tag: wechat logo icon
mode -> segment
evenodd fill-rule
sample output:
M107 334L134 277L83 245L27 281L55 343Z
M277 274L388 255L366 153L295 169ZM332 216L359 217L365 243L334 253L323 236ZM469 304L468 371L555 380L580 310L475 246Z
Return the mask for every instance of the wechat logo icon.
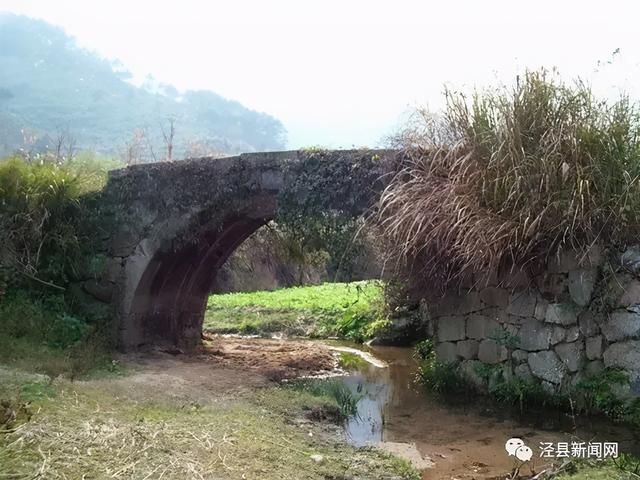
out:
M519 460L523 462L529 461L533 455L532 449L525 445L523 440L519 438L511 438L505 443L505 448L509 456L515 456Z

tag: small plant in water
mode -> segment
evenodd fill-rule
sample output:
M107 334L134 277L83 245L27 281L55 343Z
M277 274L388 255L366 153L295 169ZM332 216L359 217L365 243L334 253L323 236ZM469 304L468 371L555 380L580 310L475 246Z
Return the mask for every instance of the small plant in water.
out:
M291 382L288 385L292 388L299 390L305 391L315 396L323 396L331 398L336 402L340 411L341 415L345 418L351 417L357 415L357 405L362 396L351 391L347 385L339 378L330 378L328 379L302 379Z

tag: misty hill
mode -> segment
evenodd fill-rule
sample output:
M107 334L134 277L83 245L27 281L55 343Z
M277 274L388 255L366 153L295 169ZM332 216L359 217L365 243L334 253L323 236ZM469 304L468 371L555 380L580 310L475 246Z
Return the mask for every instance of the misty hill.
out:
M42 21L16 15L0 13L0 155L11 153L19 148L44 149L63 135L74 140L77 148L88 148L107 153L121 152L127 148L144 149L147 156L152 148L159 159L164 157L161 124L168 134L170 117L175 119L174 158L218 151L229 153L281 149L285 146L285 130L280 121L266 114L253 111L234 101L226 99L211 91L192 91L180 92L172 86L160 84L149 77L142 86L133 85L130 74L117 62L110 61L80 47L61 29Z

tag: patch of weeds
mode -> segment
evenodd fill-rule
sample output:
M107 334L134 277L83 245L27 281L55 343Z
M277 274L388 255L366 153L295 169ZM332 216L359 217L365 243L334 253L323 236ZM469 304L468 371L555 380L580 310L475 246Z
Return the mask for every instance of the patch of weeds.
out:
M414 358L421 360L425 360L431 356L434 352L434 345L432 339L424 339L416 344L414 347Z
M56 390L50 383L38 382L28 382L21 385L19 395L20 399L28 402L39 401L56 397Z
M454 363L432 362L425 361L418 367L418 376L419 382L430 390L439 394L454 395L465 393L470 390L470 386L460 370L459 365Z
M617 459L595 460L572 460L562 471L551 477L555 480L636 480L640 472L640 459L631 455L622 453Z
M629 378L627 373L620 369L608 368L600 372L585 378L577 382L572 392L578 399L581 409L585 414L602 413L615 421L621 421L630 423L634 425L640 425L640 399L624 399L616 394L616 390L629 384Z
M85 338L89 330L87 323L69 314L64 313L56 317L51 327L48 342L49 346L54 348L65 349L77 343L84 338Z
M362 397L353 393L345 383L338 378L331 378L327 379L303 379L295 380L287 384L291 388L309 393L315 396L323 397L327 397L335 401L343 417L347 418L357 414L357 405Z
M523 378L512 375L503 365L476 364L475 369L476 373L486 386L489 396L499 404L518 405L521 413L525 411L525 406L541 405L552 406L558 404L560 399L549 394L542 388L541 384L531 379Z
M436 393L446 395L455 395L469 392L472 388L464 375L459 364L455 363L447 363L438 361L435 353L430 343L420 342L416 348L416 354L421 360L418 367L417 377L417 381L428 389Z
M351 352L341 352L339 358L339 366L346 370L353 371L357 371L361 370L368 365L368 362L361 357L361 356Z
M504 328L498 328L492 332L489 338L493 339L497 344L505 347L511 351L519 348L521 339L520 337L510 332Z

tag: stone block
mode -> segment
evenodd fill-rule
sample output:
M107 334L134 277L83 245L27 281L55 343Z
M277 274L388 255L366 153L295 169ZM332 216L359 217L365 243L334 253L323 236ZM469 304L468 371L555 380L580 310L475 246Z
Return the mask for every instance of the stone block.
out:
M533 317L535 314L535 310L537 299L537 295L533 292L529 290L523 291L511 294L509 298L509 304L506 310L508 314L523 317Z
M435 348L436 356L437 360L443 363L453 363L459 361L459 356L458 358L456 344L451 342L444 342L438 344Z
M549 303L548 301L543 298L539 296L538 296L535 309L534 316L537 320L544 320Z
M463 340L456 343L457 351L457 355L462 358L466 360L473 359L477 358L479 344L477 340Z
M597 336L587 338L585 342L586 357L590 360L597 360L602 358L603 348L603 338L601 334Z
M640 273L640 246L635 245L630 247L621 255L620 262L626 269L635 274Z
M544 322L562 325L572 325L577 323L577 312L574 306L569 303L553 303L548 306Z
M579 326L573 326L566 329L566 332L564 341L568 343L571 343L577 341L580 337L580 331L578 327Z
M624 285L623 286L623 292L617 303L618 307L628 307L640 304L640 281L635 279L634 279Z
M84 282L82 286L83 290L90 295L96 299L104 303L109 303L112 298L114 290L114 284L110 282L104 281L89 280Z
M636 340L632 341L622 342L612 344L603 352L604 365L607 367L619 367L627 370L630 372L632 381L640 376L640 340Z
M488 307L496 307L504 309L508 306L509 302L509 292L504 289L496 287L488 287L480 290L480 298L484 304Z
M547 297L556 302L565 297L569 297L568 290L568 278L567 274L551 273L547 272L536 278L536 283L540 291Z
M619 310L611 313L602 325L601 328L605 337L609 342L613 342L635 337L640 336L640 314L623 310Z
M555 345L564 341L566 336L567 332L565 328L561 326L552 326L551 345Z
M520 347L522 350L531 351L544 350L550 347L552 328L542 322L532 319L531 319L524 322L519 334L520 342Z
M136 246L140 240L139 234L132 228L123 228L115 234L112 241L110 250L113 256L120 257L126 257L133 253Z
M505 361L508 357L508 351L504 346L500 345L493 339L485 339L480 342L478 352L478 358L481 362L489 364L496 364Z
M484 305L480 297L479 292L473 291L459 294L456 292L449 291L441 298L430 302L432 315L435 317L457 315L466 315L483 309Z
M524 350L514 350L512 353L512 359L517 362L522 362L526 361L528 356L528 352Z
M456 341L466 339L466 319L461 316L445 316L437 319L437 337L438 341L443 342Z
M585 359L584 352L584 346L582 342L575 342L571 343L563 343L556 346L555 351L563 363L570 372L576 372L581 369Z
M585 310L579 314L578 319L578 324L582 335L586 337L590 337L596 335L600 333L600 328L597 320L593 312L589 310Z
M466 332L467 338L471 339L482 340L490 337L495 331L500 329L500 323L486 316L477 314L467 317L467 327Z
M528 364L533 375L538 378L556 385L561 383L567 373L567 369L555 352L547 350L543 351L530 353L528 357Z
M569 281L569 290L572 300L578 305L583 307L588 305L590 303L597 277L597 269L580 269L570 271L568 279Z
M119 280L124 271L122 263L122 259L119 257L114 258L110 258L106 263L104 273L104 279L111 282L115 282Z

